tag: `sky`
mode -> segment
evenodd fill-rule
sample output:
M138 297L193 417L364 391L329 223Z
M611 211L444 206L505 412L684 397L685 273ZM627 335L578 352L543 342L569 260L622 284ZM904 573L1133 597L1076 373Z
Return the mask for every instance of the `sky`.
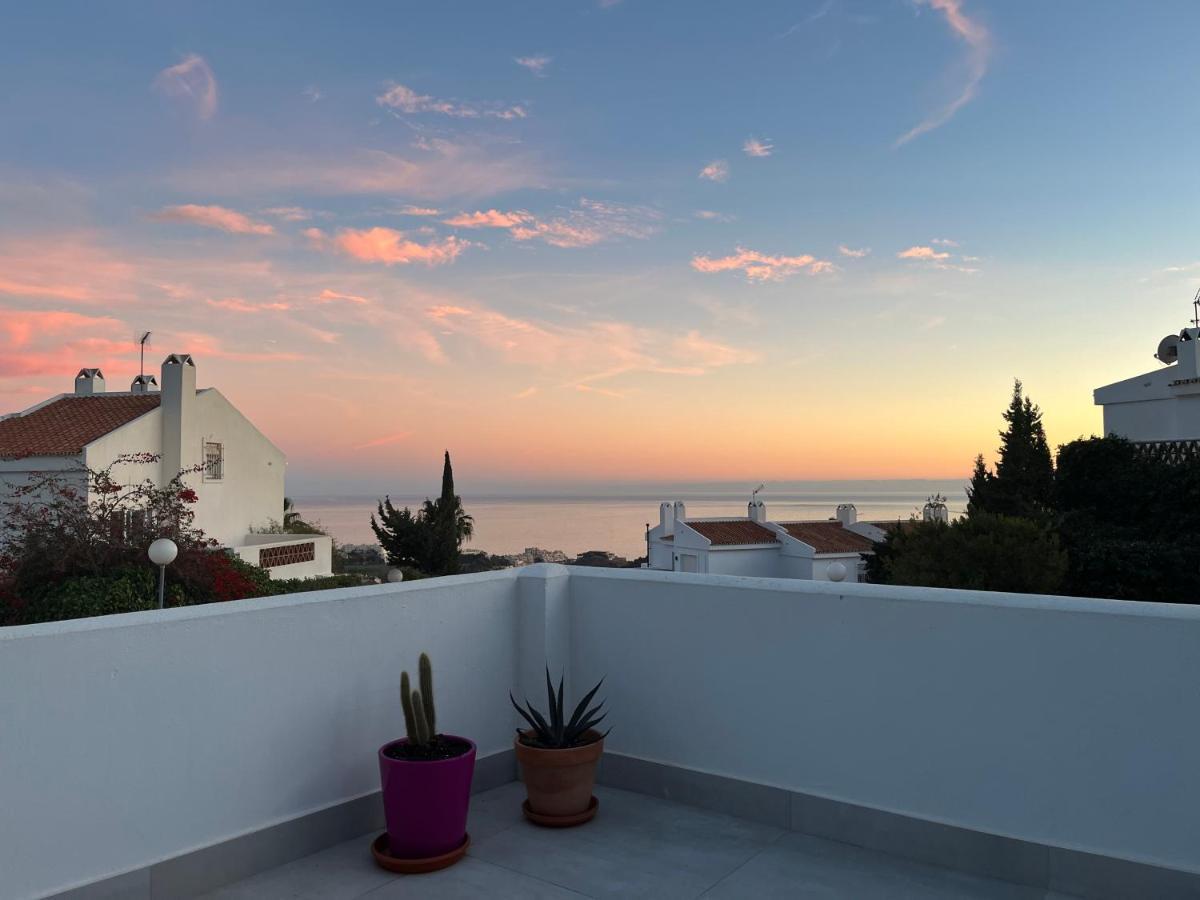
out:
M50 3L0 6L0 355L0 413L22 409L70 387L78 367L101 366L114 390L137 374L136 334L151 330L151 369L169 352L191 352L201 385L217 387L289 455L289 491L436 491L443 448L451 450L460 483L496 489L639 482L965 477L977 452L992 455L1014 377L1041 406L1053 445L1101 430L1091 389L1153 368L1158 339L1186 325L1200 280L1198 235L1200 4L941 0L398 2L370 3Z

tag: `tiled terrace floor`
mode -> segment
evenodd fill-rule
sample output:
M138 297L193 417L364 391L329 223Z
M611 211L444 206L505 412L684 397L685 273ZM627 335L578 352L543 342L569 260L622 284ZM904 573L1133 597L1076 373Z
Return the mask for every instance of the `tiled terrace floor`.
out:
M328 898L332 900L412 898L567 898L571 897L720 898L810 898L858 900L1067 900L1067 896L968 875L619 790L596 788L601 808L592 823L576 829L550 830L528 824L519 815L524 786L514 783L473 797L469 825L473 843L467 858L450 869L425 875L394 876L376 867L369 854L370 834L229 886L209 896L211 900L276 900L280 898Z

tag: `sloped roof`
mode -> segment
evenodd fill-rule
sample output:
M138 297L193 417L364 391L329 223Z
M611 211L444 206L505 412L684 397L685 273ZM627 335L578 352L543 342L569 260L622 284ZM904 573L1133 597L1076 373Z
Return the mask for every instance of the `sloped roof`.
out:
M80 454L86 445L125 424L160 406L160 394L99 394L86 396L66 396L50 402L27 413L0 420L0 458L10 459L34 456L71 456Z
M706 521L685 520L684 523L707 539L715 546L728 546L778 543L778 538L774 532L760 524L747 519L732 519L728 520Z
M813 547L817 553L854 553L871 552L875 545L870 539L844 528L840 521L820 521L818 522L803 522L779 523L789 535Z

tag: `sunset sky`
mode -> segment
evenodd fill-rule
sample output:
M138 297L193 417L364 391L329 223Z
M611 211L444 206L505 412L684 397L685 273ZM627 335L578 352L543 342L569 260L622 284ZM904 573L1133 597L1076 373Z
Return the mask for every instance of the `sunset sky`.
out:
M959 477L979 450L991 453L1014 376L1042 406L1053 444L1100 430L1092 388L1151 369L1158 338L1185 325L1199 280L1200 4L985 0L810 0L795 2L622 0L390 3L6 3L0 17L0 413L18 410L69 388L79 366L100 366L115 390L137 373L136 332L153 331L152 371L169 351L192 352L201 385L218 387L289 455L289 490L435 491L442 448L451 449L462 487L690 480Z

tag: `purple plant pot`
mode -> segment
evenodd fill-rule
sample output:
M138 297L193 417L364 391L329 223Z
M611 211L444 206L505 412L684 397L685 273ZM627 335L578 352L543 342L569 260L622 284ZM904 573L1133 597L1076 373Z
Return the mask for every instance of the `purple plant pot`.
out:
M432 761L409 761L390 758L384 753L389 747L406 744L407 738L392 742L379 749L379 757L382 791L388 836L388 853L395 858L422 859L446 854L460 846L464 840L476 751L476 745L468 739L445 735L469 743L470 751L451 759Z

